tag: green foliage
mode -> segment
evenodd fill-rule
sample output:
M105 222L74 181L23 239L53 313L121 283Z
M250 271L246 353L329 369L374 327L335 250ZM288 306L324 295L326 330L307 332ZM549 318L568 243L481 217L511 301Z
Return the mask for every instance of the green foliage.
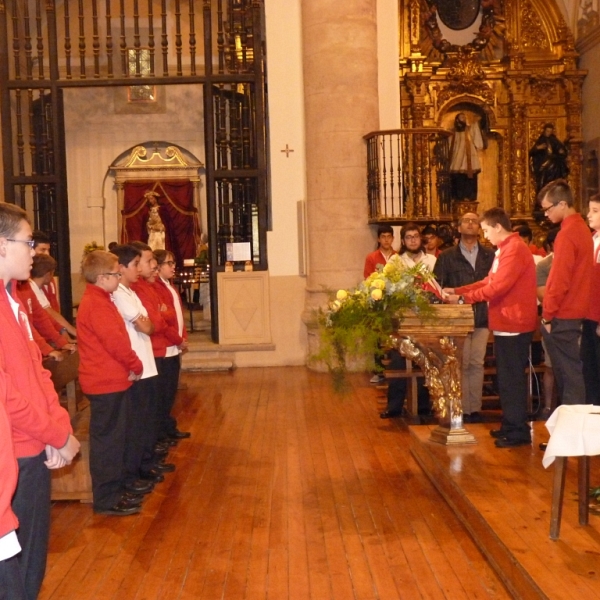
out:
M317 315L320 337L320 351L311 357L314 360L324 362L333 376L335 386L339 389L343 387L348 360L360 360L367 363L368 367L374 368L373 356L381 355L388 344L389 336L397 330L399 324L407 311L415 312L424 319L431 318L434 312L431 303L431 293L423 289L434 276L422 264L411 268L406 267L400 258L396 255L383 267L364 281L355 290L340 290L331 298L327 309L319 309Z

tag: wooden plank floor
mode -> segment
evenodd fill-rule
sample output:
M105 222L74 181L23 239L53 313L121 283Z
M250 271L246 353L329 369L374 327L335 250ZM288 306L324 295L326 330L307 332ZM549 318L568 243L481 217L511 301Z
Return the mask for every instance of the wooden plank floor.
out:
M508 592L458 520L409 453L409 428L400 420L380 421L377 391L367 384L367 375L350 376L351 392L343 398L332 393L328 376L297 367L240 369L232 373L184 374L188 389L179 392L176 408L181 428L190 430L194 437L181 443L171 457L177 468L150 496L139 515L123 518L92 515L91 506L72 502L54 503L48 567L40 599L160 600L183 599L304 599L325 600L510 598Z
M539 442L548 440L549 435L542 422L534 422L533 427L534 445L501 450L496 448L489 434L492 424L473 424L466 427L478 439L475 446L450 448L429 441L431 426L411 427L412 452L425 471L454 509L490 560L498 566L498 571L516 597L542 599L546 598L559 599L600 598L600 517L590 512L589 526L580 526L578 522L577 483L577 459L569 459L560 536L558 541L549 540L549 528L554 467L543 469L542 461L543 454L538 447ZM590 483L596 487L600 480L600 459L591 457Z

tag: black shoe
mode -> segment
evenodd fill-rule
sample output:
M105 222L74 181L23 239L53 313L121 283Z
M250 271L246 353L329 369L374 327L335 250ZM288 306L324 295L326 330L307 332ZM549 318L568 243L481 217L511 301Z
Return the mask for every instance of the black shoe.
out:
M144 499L144 495L132 494L128 492L125 492L122 497L121 500L127 503L132 506L137 506L141 505Z
M543 451L545 451L548 445L547 442L543 442L539 444L539 449Z
M153 452L155 456L165 457L167 455L169 451L169 447L158 443L153 447Z
M138 480L124 485L126 491L134 494L145 494L149 493L153 490L154 486L151 481L142 481Z
M479 412L471 412L473 413L463 415L463 421L466 423L480 423L482 422L482 418Z
M141 508L139 505L132 505L121 499L118 503L108 509L100 510L94 510L98 514L104 515L119 516L124 516L136 514L140 512Z
M168 448L176 446L178 442L178 440L174 438L167 437L159 440L159 444L164 446Z
M175 465L171 463L157 462L154 466L152 470L156 470L160 473L169 473L175 471Z
M381 413L380 414L380 418L383 419L387 419L401 416L401 412L391 411L385 411Z
M495 446L499 448L507 448L527 445L531 445L531 440L524 440L504 438L498 438L495 442Z
M175 431L167 434L167 439L177 440L186 439L191 437L191 433L189 432L183 432L178 430L175 430Z
M490 430L490 434L492 437L497 439L506 437L506 433L501 429L497 429L499 430Z
M159 472L154 469L150 469L149 471L143 472L140 475L140 479L144 481L148 481L154 483L160 483L164 481L164 476Z

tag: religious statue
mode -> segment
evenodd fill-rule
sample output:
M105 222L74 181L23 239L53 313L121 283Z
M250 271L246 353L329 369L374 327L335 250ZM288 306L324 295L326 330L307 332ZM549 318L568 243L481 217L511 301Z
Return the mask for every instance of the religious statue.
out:
M556 137L555 132L554 123L546 123L542 132L531 149L529 153L531 161L531 167L536 183L536 192L538 192L548 183L557 179L567 178L569 171L567 164L567 147Z
M148 219L146 224L148 235L148 244L153 250L165 249L165 226L159 214L159 205L157 200L158 194L152 191L148 191L143 195L149 206Z
M477 181L478 175L481 171L481 165L477 151L485 148L485 143L478 121L468 125L465 113L461 112L455 116L454 131L451 141L450 150L450 165L449 169L450 175L452 201L477 201Z

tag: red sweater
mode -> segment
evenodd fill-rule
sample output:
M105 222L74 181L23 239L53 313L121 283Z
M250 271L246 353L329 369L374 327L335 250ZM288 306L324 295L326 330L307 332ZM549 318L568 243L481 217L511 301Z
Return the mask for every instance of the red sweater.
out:
M379 249L377 250L367 255L365 262L364 271L364 279L368 278L371 274L377 271L377 265L385 265L387 261ZM392 250L390 257L397 253Z
M588 313L593 273L593 243L589 228L579 214L575 213L565 218L561 224L561 229L554 242L554 256L551 270L547 281L543 304L543 318L549 320L553 318L568 319L584 319Z
M29 282L20 282L17 289L17 293L27 312L32 329L34 338L44 357L55 349L49 343L53 343L58 350L67 344L67 341L58 331L53 320L45 309L40 304L34 292L31 288Z
M455 289L455 293L462 295L468 303L487 301L489 309L489 328L494 331L513 333L522 333L534 331L537 326L536 284L535 265L530 251L519 238L518 233L513 233L499 244L495 260L487 277L475 283Z
M132 349L123 319L114 303L110 294L98 286L87 283L77 314L78 347L80 356L79 373L80 384L84 393L96 395L112 393L126 390L133 384L128 378L131 371L140 375L144 368L136 353Z
M593 272L592 276L590 300L590 304L587 316L586 318L600 323L600 244L594 252ZM595 233L594 237L600 237L600 233Z
M132 284L131 288L135 291L144 306L148 312L148 316L154 326L154 331L150 337L153 350L154 357L165 357L167 347L174 345L179 346L184 340L179 336L176 327L172 327L168 322L168 308L151 283L140 278L136 283Z
M20 303L18 323L9 301L4 285L0 281L0 373L6 376L6 410L11 423L15 456L19 458L36 456L42 452L47 444L57 448L64 447L72 430L67 411L60 406L49 372L43 368L39 349L33 340L25 311ZM11 297L18 302L16 291L16 281L11 281Z
M16 459L14 453L11 425L6 409L5 402L7 387L7 378L4 373L0 373L0 472L2 475L2 482L0 486L0 538L18 527L18 521L11 508L11 501L17 484L18 468Z
M164 305L168 308L162 313L167 323L173 330L173 336L179 336L179 324L178 324L173 295L165 283L158 277L155 282L151 285ZM184 323L182 334L182 340L187 340L187 333ZM180 308L183 315L183 306L179 294L177 294ZM169 344L173 346L178 344Z

